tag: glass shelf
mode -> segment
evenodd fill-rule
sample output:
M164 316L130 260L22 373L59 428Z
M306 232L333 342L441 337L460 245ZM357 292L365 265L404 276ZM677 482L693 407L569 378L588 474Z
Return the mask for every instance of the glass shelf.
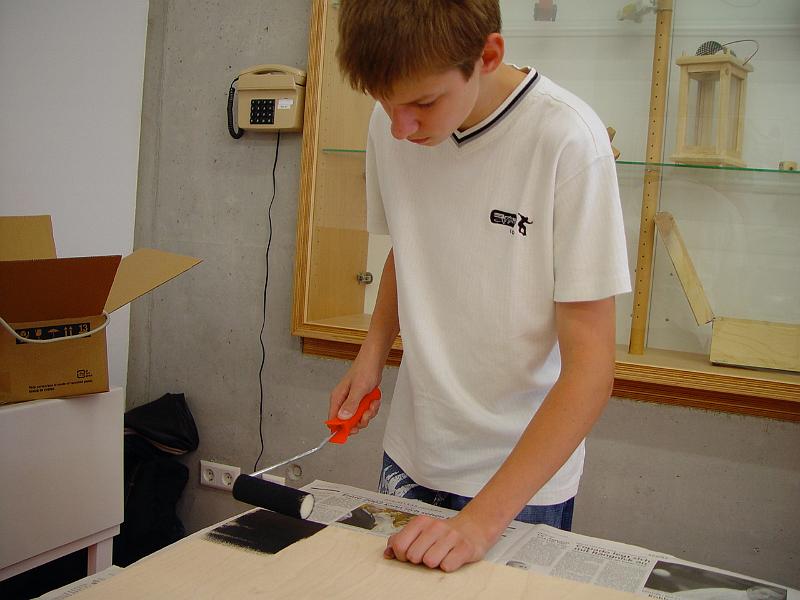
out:
M701 165L677 163L651 163L635 161L616 160L617 165L626 165L655 168L695 169L717 171L725 171L747 173L770 173L794 176L800 175L800 171L793 171L763 168L736 167L730 166Z
M651 163L640 161L616 160L620 182L630 183L634 178L639 179L648 171L660 171L663 179L677 179L690 180L721 189L735 189L739 191L757 191L761 193L768 191L784 194L800 194L800 171L777 170L772 168L720 166L672 163ZM323 148L322 153L331 155L362 156L366 155L366 150L354 148Z
M661 173L662 181L689 181L715 188L721 191L752 192L800 195L800 171L790 171L774 169L670 163L652 163L637 161L616 160L620 183L630 183L635 179L642 179L647 172Z
M765 168L760 168L725 166L706 165L675 163L651 163L640 161L617 160L615 164L633 167L650 168L654 169L658 168L665 169L712 171L718 171L752 174L760 173L767 174L775 174L789 176L796 176L800 177L800 171L794 171ZM366 150L362 149L348 148L322 148L322 152L328 154L365 154Z
M326 154L366 154L366 150L362 149L350 149L328 148L322 148L322 152Z

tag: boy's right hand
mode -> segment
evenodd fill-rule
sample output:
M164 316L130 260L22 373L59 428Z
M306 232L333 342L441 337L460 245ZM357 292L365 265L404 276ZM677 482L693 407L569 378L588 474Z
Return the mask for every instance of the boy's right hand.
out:
M381 369L377 368L377 373L372 369L364 368L357 358L353 365L347 373L331 392L328 419L337 418L348 419L354 414L362 398L378 386L381 380ZM379 399L373 401L363 415L359 423L350 430L351 435L357 433L359 429L367 427L370 420L375 417L379 410L381 401Z

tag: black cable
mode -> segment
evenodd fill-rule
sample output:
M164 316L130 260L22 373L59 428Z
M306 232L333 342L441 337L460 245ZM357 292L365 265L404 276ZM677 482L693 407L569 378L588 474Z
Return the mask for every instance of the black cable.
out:
M269 254L273 232L271 214L272 207L276 196L276 169L279 153L279 149L281 132L278 129L277 136L275 154L272 170L272 180L273 190L271 199L268 208L268 237L265 260L266 264L266 271L262 302L262 324L259 337L261 348L261 364L259 370L259 423L260 451L253 468L253 472L258 471L258 464L264 452L263 421L263 408L264 400L263 377L263 371L265 364L266 353L263 339L266 322L266 313L267 291L269 276Z
M233 115L234 105L234 97L235 91L234 84L238 81L239 77L237 76L231 83L228 96L227 109L228 130L230 134L234 139L238 139L242 137L244 133L244 130L236 131L234 127L234 119Z

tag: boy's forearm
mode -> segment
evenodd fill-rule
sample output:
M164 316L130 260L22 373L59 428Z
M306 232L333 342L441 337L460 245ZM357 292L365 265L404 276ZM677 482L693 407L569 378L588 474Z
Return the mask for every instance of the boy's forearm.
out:
M362 346L362 352L371 354L384 363L392 345L399 332L399 324L397 304L397 289L394 263L393 250L390 250L383 269L375 305L366 338Z
M487 535L489 543L493 543L533 496L560 468L590 431L606 404L609 396L606 386L599 382L594 386L564 378L556 384L506 460L482 490L462 511L465 516L481 524ZM576 402L575 398L581 398L582 402Z

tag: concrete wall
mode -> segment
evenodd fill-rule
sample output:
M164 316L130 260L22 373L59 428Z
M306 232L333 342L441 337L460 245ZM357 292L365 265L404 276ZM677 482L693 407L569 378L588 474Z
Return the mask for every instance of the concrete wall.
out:
M201 449L186 458L192 474L179 510L189 530L198 529L247 508L224 494L196 484L200 457L251 469L259 451L259 340L268 230L267 207L272 193L271 170L276 148L276 136L248 134L238 142L227 135L224 110L229 83L240 69L265 61L305 67L310 0L151 1L135 242L202 257L205 263L133 305L128 393L129 405L137 405L168 392L185 392L201 433ZM800 425L614 399L588 442L589 456L575 522L575 531L639 545L800 588L800 525L795 513L800 501ZM299 341L289 335L301 136L285 133L280 142L266 313L264 385L264 466L313 446L323 437L328 392L347 368L344 362L302 356ZM343 447L331 447L304 461L300 484L319 478L370 488L375 486L381 453L380 439L397 371L387 368L384 378L385 409L372 426Z

